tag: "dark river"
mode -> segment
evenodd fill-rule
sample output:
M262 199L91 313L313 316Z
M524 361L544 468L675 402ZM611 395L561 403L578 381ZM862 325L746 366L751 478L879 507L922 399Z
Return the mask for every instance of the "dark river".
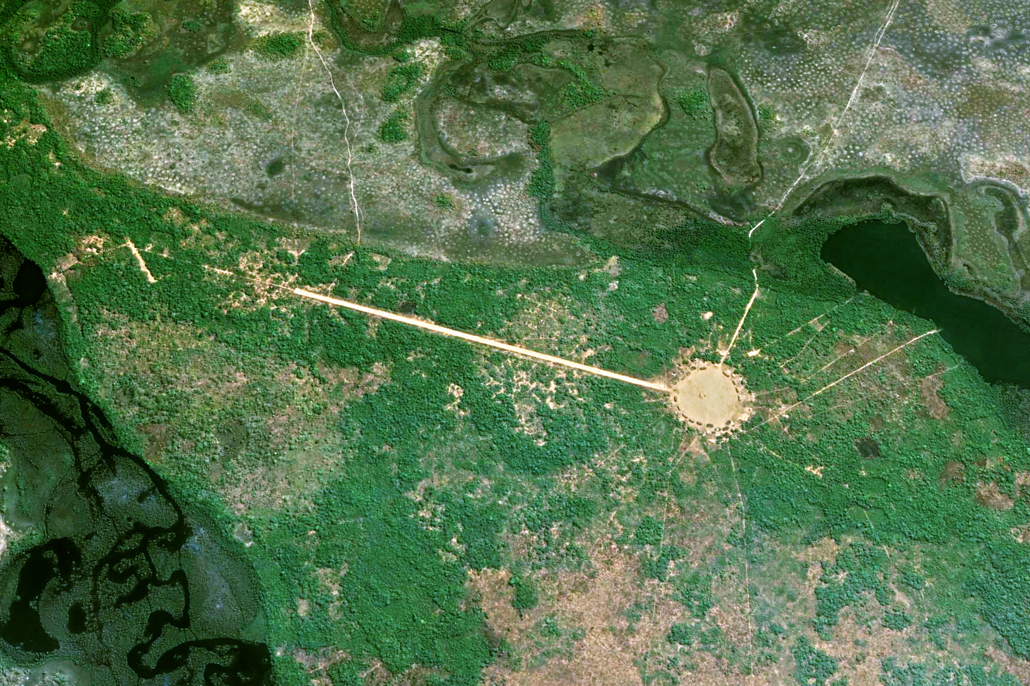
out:
M118 685L263 686L272 682L271 654L267 645L252 638L261 633L260 596L254 573L203 512L179 502L171 488L144 460L120 447L115 433L99 407L81 391L67 361L61 317L41 270L0 237L0 435L11 462L0 483L0 503L5 521L17 529L36 532L35 544L8 552L0 565L0 648L28 668L51 661L71 661L90 674L91 684Z
M859 288L897 308L934 321L945 339L955 351L976 367L986 381L1008 383L1030 388L1030 335L997 309L981 301L952 293L933 270L912 232L903 224L888 224L878 221L870 221L846 228L831 236L822 247L822 258L851 277Z

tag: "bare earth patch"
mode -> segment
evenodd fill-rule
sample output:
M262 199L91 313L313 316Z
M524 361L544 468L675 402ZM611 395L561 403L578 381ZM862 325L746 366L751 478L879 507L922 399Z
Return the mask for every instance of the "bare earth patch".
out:
M1002 511L1011 509L1014 505L1013 500L1002 492L996 483L991 482L987 483L982 482L978 482L976 486L976 501L981 505L988 508Z
M920 389L926 408L932 418L939 419L943 419L949 414L950 409L941 399L938 394L943 385L943 381L939 374L922 378L920 381Z
M477 593L491 631L525 656L528 664L516 669L502 661L487 667L484 680L488 684L518 684L526 686L546 686L570 684L629 686L642 683L638 664L656 646L662 646L670 627L683 613L682 607L667 598L648 598L648 592L638 585L637 561L616 546L606 546L595 551L591 571L562 572L551 578L541 579L542 601L538 607L520 614L511 607L512 590L508 583L509 573L505 571L488 571L471 575L470 584ZM540 659L534 628L548 616L556 617L559 625L579 630L567 654ZM632 627L626 611L636 603L644 603L649 611Z
M729 367L701 361L692 361L678 382L673 386L672 400L677 414L687 422L704 433L716 435L727 433L738 427L750 417L752 397L745 386L742 378Z

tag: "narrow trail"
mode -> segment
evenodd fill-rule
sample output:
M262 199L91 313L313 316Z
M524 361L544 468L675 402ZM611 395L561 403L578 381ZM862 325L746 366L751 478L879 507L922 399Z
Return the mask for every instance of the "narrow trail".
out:
M744 433L749 433L785 415L794 409L805 404L809 401L857 374L891 356L926 337L940 333L940 329L934 329L916 336L846 374L836 380L809 394L797 402L789 405L760 423L747 429Z
M719 363L722 366L732 351L738 337L743 327L745 321L760 292L759 282L756 268L752 269L755 287L751 297L747 304L743 314L733 334L730 342L726 349L724 350Z
M356 242L359 246L362 242L361 211L355 193L354 175L352 168L352 149L349 134L351 126L351 121L343 98L335 83L335 79L327 61L314 39L314 27L316 19L314 4L314 0L308 0L310 15L310 21L307 33L308 43L315 53L328 76L329 83L341 107L345 122L343 137L346 146L348 179L349 183L348 187L352 210L355 216L356 228Z
M513 345L494 339L464 332L419 319L372 307L323 295L296 287L290 291L297 296L331 305L345 308L372 316L400 323L442 335L493 348L524 357L579 371L599 377L606 378L640 387L665 393L671 393L672 389L667 385L657 382L637 378L548 354Z

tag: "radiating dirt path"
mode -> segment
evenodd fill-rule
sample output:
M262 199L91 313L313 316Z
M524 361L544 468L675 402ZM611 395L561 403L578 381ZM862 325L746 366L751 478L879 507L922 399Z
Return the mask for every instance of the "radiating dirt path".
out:
M296 288L291 291L297 296L344 308L433 332L442 335L493 348L525 357L576 370L596 376L610 379L665 393L671 393L672 389L666 385L658 382L641 379L506 343L493 339L464 332L419 319L355 303L326 296L304 289Z

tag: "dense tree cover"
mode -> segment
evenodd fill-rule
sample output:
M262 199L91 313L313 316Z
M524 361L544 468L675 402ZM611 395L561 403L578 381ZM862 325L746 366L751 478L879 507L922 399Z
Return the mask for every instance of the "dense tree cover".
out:
M422 75L422 66L417 63L403 63L390 70L387 81L383 85L380 96L383 101L392 103L398 101L400 97L412 89Z
M383 121L378 130L378 136L381 141L388 143L397 143L408 139L407 123L410 117L408 111L402 108L397 108Z
M802 636L797 641L791 652L795 662L794 675L795 681L799 684L813 686L826 686L830 684L833 677L837 670L837 662L824 652L814 647L806 637Z
M997 389L1002 414L1010 426L1021 434L1025 441L1030 442L1030 390L1013 385L1000 385Z
M294 56L303 44L304 40L302 34L294 32L274 32L261 37L254 42L254 48L261 56L271 59L282 59Z
M550 147L550 125L546 122L541 122L530 129L530 140L537 157L537 167L533 172L527 190L529 195L539 199L541 203L550 200L554 193L555 187L554 171Z
M197 96L197 88L192 76L185 74L175 74L171 78L167 86L167 90L169 98L180 113L185 114L191 113L194 109Z
M688 118L693 121L700 122L711 122L713 118L711 107L711 103L707 89L703 87L698 87L688 91L680 91L676 96L676 101Z
M129 57L134 54L149 40L157 33L152 16L144 12L129 12L125 10L115 9L110 13L112 33L103 40L103 51L105 56L117 59Z
M103 56L99 38L101 30L107 23L116 0L78 0L61 7L59 13L27 0L7 0L0 8L0 52L7 70L12 70L25 81L44 82L67 78L85 73L94 68ZM132 30L123 20L130 15L120 15L121 28ZM27 42L33 44L33 49L27 52L22 46ZM127 20L134 25L146 18Z
M662 542L663 524L650 515L644 517L637 529L634 535L636 542L642 545L658 545Z
M534 609L539 603L539 594L536 585L530 580L525 578L518 574L514 574L509 581L510 585L515 589L515 593L512 603L513 607L520 611Z
M206 71L209 73L217 75L223 75L231 73L232 69L231 63L225 58L216 58L207 64Z
M359 404L345 420L344 433L361 438L352 449L370 463L362 471L327 484L313 521L288 517L261 535L266 548L287 552L311 530L328 541L312 564L331 564L340 552L347 552L349 623L342 627L321 617L305 628L283 623L280 638L294 643L298 630L305 645L346 644L356 657L380 657L402 672L406 659L445 667L457 684L471 681L489 655L474 612L457 609L464 594L461 568L498 565L498 534L505 518L468 498L439 493L448 515L440 534L431 535L415 524L399 529L414 507L402 494L426 475L418 463L426 440L440 442L453 436L454 418L440 409L449 399L440 378L423 380L414 364L394 371L397 381L386 394ZM16 213L29 210L30 222L17 221L16 241L44 263L72 251L76 239L101 222L112 235L130 237L139 244L176 239L181 230L161 218L171 207L181 211L187 221L211 220L232 239L234 248L175 261L147 257L160 281L151 289L130 260L104 260L83 271L74 286L81 326L87 331L101 325L105 316L92 302L142 321L157 316L200 326L242 351L268 351L269 338L264 332L281 324L267 309L251 314L220 313L224 285L210 280L198 260L233 269L238 253L259 247L262 226L244 219L213 215L199 207L143 191L116 177L104 177L76 165L53 134L46 134L34 145L19 141L2 160L9 191L0 213L4 227L14 226ZM557 441L543 448L510 429L514 421L510 408L492 399L473 374L475 353L463 344L433 341L432 355L467 392L465 402L476 408L475 423L485 432L501 439L488 453L529 474L546 474L582 454L583 433L559 411L543 420ZM350 317L344 325L323 309L314 309L305 325L271 338L271 349L312 365L316 358L366 366L392 350L423 347L423 335L400 328L380 331L377 346L369 346L363 319ZM478 273L416 262L405 267L414 276L433 271L443 277L432 302L432 314L455 325L476 329L478 319L494 330L504 325L517 312L511 306L484 319L485 312L470 312L454 293L481 291L484 302L497 285ZM305 575L282 577L280 569L303 570L305 560L257 560L270 590L270 612L294 603L297 593L320 597L313 589L293 586ZM589 503L547 498L527 512L527 525L548 532L555 522L572 522L592 516ZM317 243L304 253L296 269L307 283L332 279L329 244ZM8 81L5 106L32 120L45 121L27 90L14 102L20 86ZM441 565L437 550L456 534L464 547L463 561ZM394 594L399 586L407 588L403 598L389 599L396 614L383 614L381 593ZM526 609L535 603L528 581L517 592L517 602ZM396 307L396 296L381 290L376 297L380 306ZM51 151L67 161L61 173L45 160ZM169 387L163 411L174 411L176 389ZM542 272L534 278L541 286L554 281L551 272ZM374 269L364 282L349 285L375 289ZM527 274L514 271L502 277L515 284ZM84 341L71 330L72 346L83 352ZM598 385L600 393L622 395L624 390ZM361 528L341 527L337 522L363 520ZM594 421L592 440L600 440L602 427ZM400 452L381 455L383 446L394 446ZM368 525L381 533L370 539ZM177 478L191 483L187 470ZM404 580L395 574L419 575Z
M888 559L886 551L867 545L853 545L838 555L833 566L825 565L821 581L823 585L816 589L816 630L824 640L831 640L840 612L846 607L855 607L861 605L866 597L872 596L882 606L888 606L890 602L889 584L890 576L887 566ZM892 624L897 624L898 618L892 618Z

